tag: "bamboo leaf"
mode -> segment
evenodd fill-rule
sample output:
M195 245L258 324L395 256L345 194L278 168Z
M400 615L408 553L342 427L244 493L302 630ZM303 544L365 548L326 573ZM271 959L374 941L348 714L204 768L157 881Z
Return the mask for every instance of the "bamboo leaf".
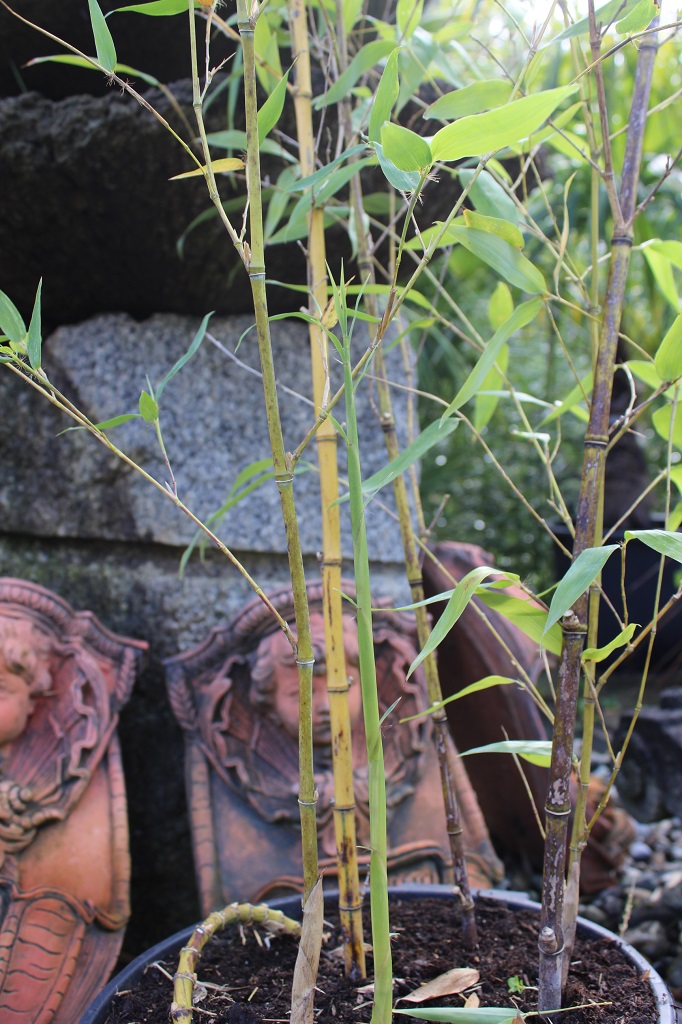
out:
M673 446L682 451L682 416L679 415L679 408L669 403L663 407L655 410L652 415L652 423L657 433L666 441L671 438Z
M326 93L315 98L312 105L316 108L336 103L345 98L360 78L384 57L388 56L395 48L395 41L382 39L372 41L361 48L351 62L346 70Z
M460 756L482 753L505 753L514 754L534 764L546 767L550 766L552 745L551 741L534 740L530 741L516 740L504 740L464 751L460 751Z
M144 390L140 393L139 406L139 411L142 418L149 423L156 423L158 420L159 411L157 402Z
M243 169L245 165L244 161L238 158L228 157L230 158L222 158L212 161L212 168L214 173L222 173L231 172ZM173 176L168 180L173 181L197 177L206 175L207 165L202 166Z
M41 277L37 290L33 309L26 340L26 349L29 362L32 368L36 370L40 369L41 363L42 333L41 322L41 305L42 279Z
M419 186L420 176L419 172L409 172L403 171L398 168L387 158L383 152L383 148L379 142L374 142L373 145L377 155L381 169L390 184L400 192L411 193Z
M620 546L613 544L583 550L574 561L560 582L554 593L550 607L544 633L564 615L590 586L598 576L609 557Z
M640 0L631 12L616 22L616 31L622 34L626 34L638 32L644 30L658 13L658 8L652 0Z
M488 315L491 326L494 331L501 327L512 315L514 311L514 305L512 296L509 287L503 282L498 282L489 301L488 308Z
M607 658L613 651L629 644L637 627L638 623L631 623L623 630L608 644L600 648L588 648L583 651L582 658L583 661L601 662Z
M188 6L187 0L150 0L150 2L135 4L122 7L116 9L110 13L128 12L151 16L170 16L188 12Z
M22 317L17 308L12 301L4 292L0 291L0 329L14 345L22 345L27 334L27 330Z
M560 655L562 646L562 636L560 627L556 624L545 630L548 612L527 598L481 587L476 595L486 606L504 616L526 635L555 655Z
M398 63L400 48L396 47L390 54L386 63L375 94L370 114L368 130L368 138L371 143L379 141L383 124L390 120L392 110L399 94Z
M402 126L386 122L381 129L381 143L385 157L391 161L400 171L416 171L421 174L431 166L432 161L430 148L428 144L421 136Z
M70 54L59 54L33 58L25 66L32 66L44 63L55 63L79 67L93 71L101 71L94 62L95 58L91 59ZM158 79L127 64L116 62L113 69L118 75L127 75L141 80L154 87L159 87Z
M479 1007L472 1009L464 1007L445 1008L427 1008L421 1007L415 1010L401 1009L394 1009L394 1013L416 1017L422 1020L440 1022L447 1024L513 1024L518 1014L517 1008L501 1007Z
M303 914L300 941L294 973L292 987L291 1018L292 1024L314 1024L314 997L322 940L324 917L324 905L321 879L318 879L303 907Z
M109 72L113 72L116 64L116 52L112 36L102 12L96 0L88 0L90 18L93 31L98 62Z
M156 390L156 397L159 401L166 385L184 366L189 361L199 348L204 338L210 318L214 315L214 311L205 315L187 351L176 362L161 381Z
M581 404L586 401L591 392L593 385L593 375L591 370L569 393L557 406L554 410L541 420L540 426L544 426L558 418L568 411L572 411L582 419L587 420L588 416L586 409L579 408Z
M465 687L460 691L440 701L435 702L423 711L400 720L400 724L424 717L437 711L448 704L476 692L498 686L513 684L518 684L518 680L512 678L495 675L485 677L476 682Z
M434 161L448 161L487 154L517 143L537 130L562 102L578 88L572 85L544 91L514 101L494 110L462 118L439 130L431 140L431 149Z
M423 115L425 119L435 118L448 121L497 108L508 103L513 89L512 83L498 79L479 81L441 96L427 108Z
M396 10L396 22L399 34L405 41L409 40L420 23L424 4L424 0L398 0Z
M654 245L648 245L641 249L656 283L661 292L677 312L680 308L680 299L678 294L673 272L671 259L662 252Z
M493 416L501 398L504 379L509 363L509 346L506 342L502 347L495 362L481 382L480 390L475 396L473 422L475 428L479 433L484 428Z
M410 666L407 676L408 679L416 669L429 654L434 651L451 630L470 602L474 595L478 586L489 575L503 575L498 568L486 566L479 566L467 573L456 586L447 604L440 617L434 626L427 642Z
M258 111L257 117L258 125L258 136L259 144L263 142L267 136L277 123L281 115L285 101L287 80L291 68L289 68L279 81Z
M654 358L654 367L663 381L673 381L682 375L682 313L675 320L663 339Z
M330 176L332 171L339 165L363 152L367 153L367 147L363 144L359 144L348 148L336 158L328 164L309 175L293 182L286 187L285 191L293 193L296 192L302 192L321 181L325 180ZM356 167L359 165L355 164L352 166Z
M140 413L130 413L128 414L124 414L93 424L96 428L102 431L105 431L116 427L132 420L140 418ZM79 427L77 428L69 428L72 429L85 429Z
M532 321L539 311L542 305L542 300L538 298L521 304L496 332L486 346L485 350L467 379L454 399L443 414L443 419L450 416L476 394L482 381L495 362L499 353L503 346L515 332Z
M634 539L638 540L654 550L678 562L682 562L682 535L675 532L656 529L652 530L643 530L625 531L625 542Z
M400 997L401 1001L420 1003L428 999L437 998L460 993L473 985L477 984L480 978L480 972L473 968L453 968L419 987L405 996Z
M463 215L466 226L498 236L514 248L520 250L524 244L524 236L516 225L498 217L492 217L473 211L465 210Z
M514 202L506 192L502 186L489 171L484 169L478 175L471 186L469 192L469 196L479 212L487 216L502 217L509 222L519 225L521 218L519 212ZM467 186L475 173L472 169L458 169L458 175L463 187Z
M639 0L630 0L624 4L622 0L610 0L595 11L595 23L604 27L612 23L614 18L626 16L637 6ZM585 33L589 33L589 17L584 17L545 43L544 46L549 46Z
M454 420L449 424L441 419L433 422L420 432L414 440L402 450L398 456L379 471L364 480L362 487L364 499L372 498L376 493L403 473L413 464L420 459L435 445L447 438L458 425L458 421Z
M530 293L543 293L548 290L542 272L522 254L502 239L485 231L454 224L449 227L442 244L454 241L458 242L491 267L512 285Z

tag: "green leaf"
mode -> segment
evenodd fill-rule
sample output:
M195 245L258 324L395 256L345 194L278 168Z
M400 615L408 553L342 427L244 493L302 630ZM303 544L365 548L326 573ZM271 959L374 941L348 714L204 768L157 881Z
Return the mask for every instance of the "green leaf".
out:
M652 415L652 424L657 433L666 441L671 438L673 446L679 450L682 450L682 416L679 415L679 406L674 407L670 402L663 407L655 410Z
M0 291L0 329L14 345L23 345L27 332L25 324L18 310L12 301L4 292Z
M501 217L510 222L519 225L521 219L518 209L510 197L489 171L484 169L478 175L469 190L469 196L479 212L488 216ZM458 175L464 188L469 183L475 172L469 169L458 169Z
M394 1009L393 1013L411 1016L428 1021L440 1021L446 1024L513 1024L519 1015L524 1020L524 1015L519 1013L515 1008L497 1007L479 1007L472 1009L467 1009L463 1007L447 1008L419 1008L414 1010Z
M515 224L501 218L488 216L474 211L465 210L463 214L464 220L467 227L493 234L502 239L517 250L523 248L524 242L523 234Z
M494 110L465 117L439 130L431 140L431 149L434 161L448 161L475 156L482 156L514 144L524 139L537 130L562 102L577 89L572 85L544 91L514 101Z
M560 655L562 647L562 635L560 627L556 623L546 630L547 611L526 598L516 596L507 592L480 587L476 595L483 604L502 615L536 643L556 655Z
M378 142L374 142L373 145L377 155L381 169L390 184L399 191L405 193L410 193L419 187L420 176L419 172L410 172L402 171L398 168L384 155L382 145Z
M656 371L652 360L628 360L627 365L634 377L653 389L660 387L663 382Z
M491 326L494 331L501 327L513 314L514 310L514 305L512 296L509 287L503 282L498 282L489 301L488 308L488 315Z
M489 575L505 575L497 568L486 566L479 566L467 573L456 586L440 617L434 626L427 642L410 666L407 676L408 679L426 657L442 642L469 604L481 582Z
M509 346L506 342L499 352L495 362L481 382L480 390L475 396L473 422L475 429L480 432L487 424L494 414L502 395L502 388L509 361Z
M116 427L132 420L140 418L140 414L136 413L130 413L128 414L124 414L93 424L96 428L102 431L105 431ZM83 428L74 428L78 430Z
M621 0L611 0L595 11L595 24L605 27L613 22L613 18L626 16L636 7L639 0L630 0L626 4ZM585 33L589 33L589 17L584 17L554 37L545 42L541 48L552 45Z
M637 627L638 623L631 623L623 630L608 644L600 648L588 648L583 651L582 658L583 661L601 662L607 658L613 651L629 644Z
M662 255L671 261L671 263L679 269L682 269L682 242L673 240L655 240L643 250L646 254L650 249Z
M156 423L158 420L159 410L157 402L144 390L140 393L139 406L139 411L142 418L149 423Z
M391 161L400 171L415 171L422 175L431 165L432 161L430 148L428 144L422 137L402 126L386 122L381 131L381 143L385 157Z
M435 118L449 121L466 116L497 108L508 103L513 89L512 83L498 79L479 81L446 94L442 96L427 108L423 115L425 119Z
M369 118L368 137L370 142L378 142L381 135L381 130L384 123L390 120L392 110L399 94L398 63L400 48L396 47L389 55L376 91Z
M503 239L489 233L457 224L452 224L441 241L444 245L453 242L458 242L491 267L512 285L530 293L543 293L548 290L542 272L521 253Z
M26 349L29 362L32 368L36 370L40 369L41 363L42 333L41 320L41 305L42 279L41 277L37 290L33 309L26 340Z
M549 767L551 760L551 752L552 746L551 741L536 740L532 741L514 740L505 740L459 752L461 757L479 753L505 753L514 754L534 764L544 767Z
M646 246L641 250L648 264L649 268L660 291L677 312L680 308L680 301L672 268L672 261L653 246Z
M650 23L659 12L657 7L653 0L640 0L629 14L616 22L616 31L622 34L626 34L639 32L647 28Z
M454 701L474 693L490 688L505 685L514 684L518 684L518 680L512 678L495 675L491 675L484 678L463 688L462 690L452 695L441 701L435 702L423 711L400 720L400 724L424 717L426 715L432 714L448 704Z
M403 473L414 463L421 458L435 445L449 436L457 425L459 421L451 421L450 430L448 424L438 419L430 424L385 467L363 481L362 488L364 498L372 498L376 493ZM348 500L346 495L342 500Z
M318 108L336 103L345 98L358 80L380 60L392 52L395 48L395 40L380 39L368 43L360 49L344 72L327 92L315 98L313 102L313 107Z
M682 313L675 320L663 339L654 358L654 366L663 381L673 381L682 375Z
M116 9L110 13L128 12L151 16L170 16L182 13L187 13L188 9L188 5L187 0L150 0L150 2L135 4L122 7Z
M496 332L486 346L485 350L474 368L454 399L443 414L443 419L448 417L473 397L479 389L480 385L495 362L499 353L504 345L515 332L529 323L536 317L543 304L542 300L538 298L521 304Z
M291 68L289 68L279 81L257 113L259 145L264 140L277 123L281 115L285 101L287 80Z
M651 530L643 530L625 531L625 537L626 543L630 540L636 539L658 552L678 562L682 562L682 535L676 532L655 529Z
M156 389L156 395L157 401L160 400L163 391L166 385L184 366L192 357L196 353L204 338L210 318L214 315L214 311L205 315L188 349L176 362L171 369L164 377Z
M112 36L101 10L96 0L88 0L90 17L95 43L98 62L109 72L113 72L116 64L116 52Z
M339 165L363 152L367 153L367 147L363 144L359 144L348 148L332 161L328 164L309 175L292 183L287 186L286 191L291 193L304 191L308 188L328 178L333 170ZM359 166L354 163L353 167Z
M598 576L609 557L619 546L615 544L594 548L588 548L582 551L574 561L555 590L550 607L545 628L545 632L565 614L579 598L583 595Z
M100 71L99 67L94 63L95 58L90 59L69 54L54 55L34 58L25 66L32 66L44 63L55 63L79 67L92 71ZM158 87L160 83L154 76L141 71L127 64L116 62L113 69L116 74L129 76L139 79L152 86Z
M409 40L420 23L422 16L424 0L398 0L396 11L396 22L399 34L405 41Z

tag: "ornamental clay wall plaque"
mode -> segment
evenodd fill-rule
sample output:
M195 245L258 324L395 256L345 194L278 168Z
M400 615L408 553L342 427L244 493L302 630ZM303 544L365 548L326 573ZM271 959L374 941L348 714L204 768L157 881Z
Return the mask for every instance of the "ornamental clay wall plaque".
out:
M202 644L165 662L171 705L185 733L188 798L191 814L195 863L203 912L236 900L256 900L302 889L298 802L298 698L296 673L290 646L258 598L246 606L229 625L214 630ZM398 722L428 706L424 683L418 673L406 680L407 668L416 655L411 617L386 610L374 614L374 633L380 709L383 714L400 697L399 706L384 722L384 749L387 785L390 881L439 882L451 878L450 852L443 819L440 780L428 717L402 724ZM329 885L335 878L331 738L326 683L321 586L309 586L315 659L313 718L320 866ZM344 646L351 685L349 695L353 735L357 839L361 863L369 841L367 773L358 667L356 627L351 613L344 615ZM489 886L501 878L501 866L495 855L474 794L461 764L457 768L465 841L476 884ZM269 596L285 618L292 618L291 590L283 589ZM344 583L344 592L353 593L352 583Z
M115 965L129 913L129 857L125 791L116 732L118 713L128 698L146 643L110 634L89 612L74 613L67 603L40 585L5 577L0 580L0 1020L5 1024L74 1024Z

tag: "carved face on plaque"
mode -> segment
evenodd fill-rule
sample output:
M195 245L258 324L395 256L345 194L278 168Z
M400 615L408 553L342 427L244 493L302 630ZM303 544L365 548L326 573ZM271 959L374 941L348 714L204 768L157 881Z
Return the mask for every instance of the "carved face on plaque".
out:
M0 751L21 737L35 708L36 697L49 691L51 683L49 657L52 645L48 637L27 621L0 615Z

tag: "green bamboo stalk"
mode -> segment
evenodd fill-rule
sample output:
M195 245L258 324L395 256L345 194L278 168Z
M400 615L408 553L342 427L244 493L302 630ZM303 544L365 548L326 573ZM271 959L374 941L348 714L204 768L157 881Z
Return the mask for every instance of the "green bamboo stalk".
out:
M285 527L297 631L296 659L299 675L299 762L300 782L299 801L301 821L304 887L304 901L308 897L318 877L317 835L315 810L317 797L313 772L312 687L314 659L303 560L293 492L293 468L285 453L276 387L266 292L259 146L258 139L254 35L257 13L251 19L247 0L237 0L238 29L243 46L250 240L246 252L245 264L251 285L256 323L267 419L273 460L274 475L279 491ZM193 0L189 0L190 20L193 27Z
M639 50L619 195L614 196L610 184L611 169L607 160L605 179L614 217L610 268L606 287L589 420L585 437L585 451L576 518L574 559L600 536L600 521L612 385L633 233L637 187L653 68L658 47L657 35L653 33ZM565 943L563 910L567 836L570 807L570 776L581 665L580 659L588 623L588 597L585 593L563 618L564 642L560 667L549 786L546 807L547 836L543 875L538 1006L542 1012L561 1007L562 957ZM597 84L602 124L608 125L600 67L597 62ZM592 47L594 55L594 3L590 0Z
M349 685L345 662L341 576L342 561L336 431L330 418L326 418L316 434L320 475L322 534L321 571L328 693L329 699L335 798L333 809L339 889L339 910L344 938L344 962L347 975L357 982L366 976L361 894L358 869L352 755L352 741L348 697ZM306 0L288 0L289 21L295 67L294 101L301 173L304 178L315 171L315 145L311 105L312 91ZM307 260L311 315L318 317L327 305L326 253L323 209L313 204L309 216ZM310 323L309 330L315 411L319 414L325 405L329 373L328 339L325 331L317 324Z
M371 1024L390 1024L392 1017L392 962L389 929L387 852L386 786L377 688L372 625L372 606L367 539L362 490L362 481L354 387L350 359L350 338L347 331L342 280L341 289L337 296L337 309L343 334L343 359L345 388L350 504L353 539L360 674L367 749L370 820L370 900L374 965L374 1001Z

